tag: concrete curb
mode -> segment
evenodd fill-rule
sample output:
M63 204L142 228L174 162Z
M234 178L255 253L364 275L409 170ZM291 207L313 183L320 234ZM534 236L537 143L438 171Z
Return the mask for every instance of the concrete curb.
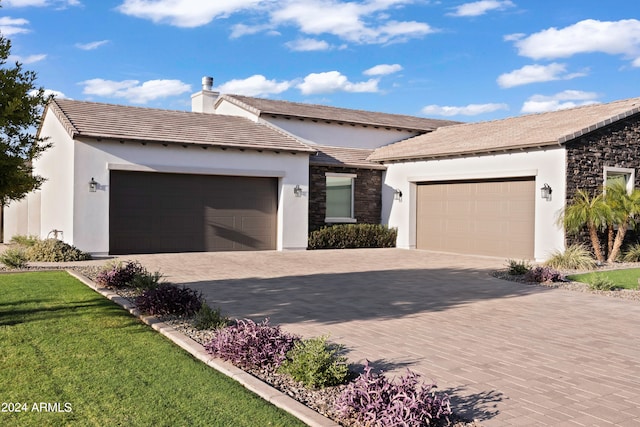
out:
M306 406L296 400L228 362L215 358L208 354L202 345L185 335L179 332L169 325L162 322L156 317L142 315L129 300L106 288L101 287L81 274L73 270L64 270L69 274L103 296L119 305L163 335L198 359L217 371L235 380L265 400L296 417L311 427L340 427L337 423Z

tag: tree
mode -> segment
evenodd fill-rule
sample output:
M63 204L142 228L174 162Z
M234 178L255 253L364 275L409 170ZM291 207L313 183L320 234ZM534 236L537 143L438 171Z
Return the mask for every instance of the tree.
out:
M43 177L33 175L33 169L32 162L50 146L44 139L37 137L35 133L40 121L42 112L48 100L43 89L35 87L36 72L22 70L22 65L18 62L12 65L7 64L11 48L11 42L0 34L0 207L7 205L10 201L19 200L25 197L27 193L39 188L44 181Z
M605 201L611 210L610 229L618 228L610 251L608 255L607 262L615 262L623 243L627 230L636 226L636 219L640 214L640 189L635 189L629 194L625 184L617 182L606 187Z
M599 262L604 262L604 256L601 249L600 240L598 235L598 231L604 228L611 222L613 213L611 207L606 203L602 194L592 197L588 192L578 189L571 204L566 207L560 219L567 231L574 234L578 233L586 226L588 230L594 254Z

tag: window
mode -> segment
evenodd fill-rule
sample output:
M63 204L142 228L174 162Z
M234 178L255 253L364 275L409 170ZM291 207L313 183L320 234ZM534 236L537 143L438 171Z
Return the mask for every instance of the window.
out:
M354 217L353 200L354 180L357 175L351 174L326 173L326 222L356 222Z
M620 183L624 184L630 194L634 187L635 175L635 169L627 168L605 167L604 170L604 178L605 188L611 185L616 183Z

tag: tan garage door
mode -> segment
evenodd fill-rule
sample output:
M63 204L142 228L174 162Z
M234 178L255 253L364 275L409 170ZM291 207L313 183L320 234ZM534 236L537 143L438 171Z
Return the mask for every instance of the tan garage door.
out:
M533 177L520 179L419 183L417 190L417 248L448 252L494 256L517 259L533 259L534 252L535 181Z

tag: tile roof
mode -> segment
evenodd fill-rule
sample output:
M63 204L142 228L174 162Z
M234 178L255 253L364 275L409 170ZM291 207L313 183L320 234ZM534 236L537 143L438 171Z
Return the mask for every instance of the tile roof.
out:
M640 112L640 97L603 104L597 104L552 112L526 115L494 121L464 124L442 127L433 132L421 135L379 148L369 157L369 161L386 161L445 157L556 145L559 145L612 123Z
M461 123L455 121L424 118L404 115L349 109L313 104L308 104L277 100L273 100L236 95L225 94L220 96L218 103L223 99L248 109L258 115L275 115L346 123L377 127L392 128L425 132L444 126Z
M240 117L136 107L62 99L53 99L45 112L52 111L62 123L71 137L83 137L165 143L190 144L231 148L312 153L316 151L289 135L279 131L269 125L256 123L248 119Z
M315 145L310 146L318 150L316 155L310 156L309 163L314 165L327 166L348 166L369 169L379 169L383 170L387 168L379 163L368 161L367 158L373 153L374 149L365 149L349 148Z

